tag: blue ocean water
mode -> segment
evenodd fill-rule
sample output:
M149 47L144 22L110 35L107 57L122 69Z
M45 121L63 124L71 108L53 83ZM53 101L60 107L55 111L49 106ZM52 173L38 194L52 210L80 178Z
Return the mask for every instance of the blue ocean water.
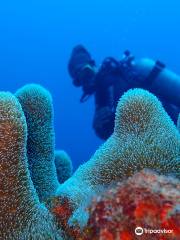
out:
M9 0L0 2L0 91L10 91L14 92L23 85L31 82L40 84L47 88L52 94L54 102L55 116L56 148L65 150L69 153L73 160L74 168L77 168L80 163L87 161L97 148L103 142L97 138L92 128L92 123L94 108L94 99L92 98L86 103L80 104L79 100L81 95L81 90L74 87L67 71L67 64L72 49L74 45L81 43L87 47L98 64L107 56L112 56L117 58L121 58L123 51L127 49L131 50L136 57L148 57L161 60L171 69L180 74L180 33L179 29L180 21L180 4L179 0L153 0L149 1L139 0L94 0L88 1L78 0L74 1L70 0L55 0L7 1Z

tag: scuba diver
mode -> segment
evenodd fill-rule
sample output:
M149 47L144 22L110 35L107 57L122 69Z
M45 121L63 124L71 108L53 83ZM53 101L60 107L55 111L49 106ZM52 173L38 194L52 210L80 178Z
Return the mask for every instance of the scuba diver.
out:
M119 99L126 91L132 88L143 88L155 94L161 101L166 111L174 122L176 125L180 108L180 77L173 72L167 69L164 64L159 61L155 61L145 58L136 61L133 55L129 51L125 51L123 58L121 60L117 60L111 57L106 57L99 69L87 50L82 45L78 45L73 50L69 61L68 68L69 73L73 80L73 84L77 87L82 87L83 91L83 94L80 101L85 102L91 95L95 95L95 112L93 122L93 127L96 133L96 135L105 140L113 133L116 107Z

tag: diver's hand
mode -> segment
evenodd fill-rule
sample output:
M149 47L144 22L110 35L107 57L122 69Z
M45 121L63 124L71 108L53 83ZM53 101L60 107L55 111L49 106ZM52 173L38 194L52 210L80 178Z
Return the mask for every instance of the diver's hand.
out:
M103 139L107 139L113 132L114 126L114 120L115 116L114 112L112 112L111 108L107 106L97 109L96 110L93 122L93 126L95 130L97 135L101 138Z

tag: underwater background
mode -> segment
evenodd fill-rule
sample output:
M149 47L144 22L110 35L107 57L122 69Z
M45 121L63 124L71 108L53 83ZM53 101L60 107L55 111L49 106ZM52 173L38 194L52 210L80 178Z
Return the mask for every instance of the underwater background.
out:
M146 57L160 60L166 64L168 68L180 74L180 33L179 29L180 21L180 4L179 0L153 0L149 1L139 0L96 0L86 1L80 0L72 1L51 0L11 1L7 1L0 2L0 91L10 91L14 92L26 83L38 83L47 88L52 93L54 104L55 116L56 148L66 150L73 160L74 170L78 167L80 163L87 161L97 148L103 142L97 138L92 128L92 122L94 110L94 101L93 97L86 103L80 104L79 100L82 93L81 89L77 89L72 85L72 81L67 70L67 65L72 48L77 44L82 43L90 52L99 65L106 56L112 56L120 59L125 49L129 49L137 58Z

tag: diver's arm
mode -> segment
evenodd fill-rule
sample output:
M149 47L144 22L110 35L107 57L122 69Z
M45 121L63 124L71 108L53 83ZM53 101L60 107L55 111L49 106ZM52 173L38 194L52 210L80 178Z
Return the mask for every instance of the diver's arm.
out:
M115 116L113 103L114 103L113 89L112 86L107 87L104 83L100 84L96 87L95 100L95 112L93 122L93 127L96 133L96 135L102 139L106 139L113 133L114 125L114 120Z
M103 107L97 110L97 108L94 115L93 123L93 127L95 131L97 136L102 139L105 140L110 137L113 132L114 126L114 122L115 116L114 112L113 112L107 107Z

